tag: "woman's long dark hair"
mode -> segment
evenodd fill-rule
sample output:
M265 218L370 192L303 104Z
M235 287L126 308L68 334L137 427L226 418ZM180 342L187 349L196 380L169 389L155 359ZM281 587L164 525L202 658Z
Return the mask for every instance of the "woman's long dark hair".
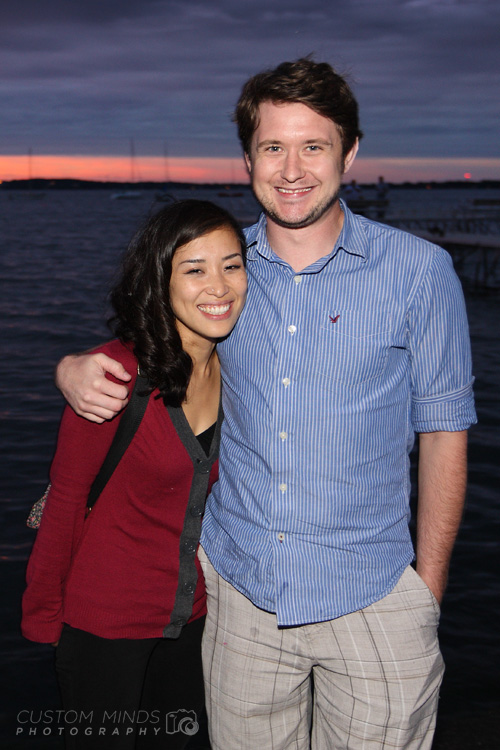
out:
M157 387L166 405L180 406L184 400L192 371L192 360L182 347L181 339L176 327L176 319L170 304L169 290L173 256L178 248L217 229L227 228L234 232L240 244L244 262L246 261L246 240L236 220L224 209L208 201L194 200L183 200L165 207L147 221L133 238L123 258L121 276L111 292L111 302L115 313L109 322L114 334L124 343L132 343L134 353L138 360L141 373L147 377L152 390Z

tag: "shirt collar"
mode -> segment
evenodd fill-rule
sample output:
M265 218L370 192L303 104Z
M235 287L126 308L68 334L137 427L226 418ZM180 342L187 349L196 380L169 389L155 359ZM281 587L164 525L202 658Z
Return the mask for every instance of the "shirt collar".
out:
M353 214L341 198L340 203L344 216L344 221L342 229L337 242L337 247L343 249L347 254L358 256L368 261L370 248L366 228L366 224L367 220L363 217Z
M340 203L344 216L343 228L335 245L331 252L311 265L308 270L313 271L321 270L341 249L349 255L358 256L365 260L369 259L369 243L363 222L367 222L364 218L354 214L349 209L341 198ZM259 255L270 262L285 263L282 259L274 253L268 241L266 229L267 223L265 215L262 212L257 223L245 230L247 242L247 261L255 261Z

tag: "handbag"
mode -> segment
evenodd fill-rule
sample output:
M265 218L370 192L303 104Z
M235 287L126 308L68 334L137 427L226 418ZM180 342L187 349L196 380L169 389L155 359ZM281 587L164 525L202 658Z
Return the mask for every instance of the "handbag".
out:
M99 472L94 480L87 499L87 515L95 504L129 445L141 422L145 412L150 395L144 392L148 386L148 380L138 372L136 380L129 402L121 419L110 447ZM34 503L25 522L29 528L38 529L40 524L46 502L50 492L51 484L49 483L42 497Z

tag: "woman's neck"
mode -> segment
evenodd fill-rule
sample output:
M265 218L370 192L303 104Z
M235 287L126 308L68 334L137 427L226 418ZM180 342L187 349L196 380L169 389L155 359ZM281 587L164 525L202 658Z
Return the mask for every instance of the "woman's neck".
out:
M220 366L214 345L210 357L204 357L200 360L193 360L193 369L182 408L194 434L197 435L206 430L217 420L220 396Z
M211 376L215 362L218 369L218 362L216 354L215 344L211 344L207 347L193 347L183 348L190 357L193 363L192 378L206 378Z

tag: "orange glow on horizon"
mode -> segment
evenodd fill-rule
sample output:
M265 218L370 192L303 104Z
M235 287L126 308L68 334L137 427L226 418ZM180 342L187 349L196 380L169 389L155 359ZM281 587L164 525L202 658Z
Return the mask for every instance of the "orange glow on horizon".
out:
M43 155L27 157L28 156L0 156L0 179L4 181L9 180L35 178L50 179L72 179L126 182L131 181L131 166L130 157L117 156ZM134 161L134 177L136 182L146 181L161 182L171 181L194 182L248 182L248 176L242 158L209 158L205 157L169 158L167 164L164 158L156 157L140 157Z
M355 179L359 182L375 183L382 174L387 182L399 183L408 182L425 182L455 180L462 180L466 178L465 171L469 174L469 180L473 172L475 181L488 180L500 180L500 158L400 158L392 157L384 158L358 157L353 166L346 176L345 181Z
M344 180L355 179L359 182L375 183L381 174L387 182L421 182L470 179L466 174L474 174L475 181L500 179L500 159L440 158L384 158L358 157ZM0 156L0 181L34 178L57 179L73 179L127 182L131 181L131 168L130 157L118 156L42 155L20 156ZM166 181L219 183L236 182L245 183L249 180L242 158L169 157L167 162L163 157L137 157L134 164L135 181L168 182Z

